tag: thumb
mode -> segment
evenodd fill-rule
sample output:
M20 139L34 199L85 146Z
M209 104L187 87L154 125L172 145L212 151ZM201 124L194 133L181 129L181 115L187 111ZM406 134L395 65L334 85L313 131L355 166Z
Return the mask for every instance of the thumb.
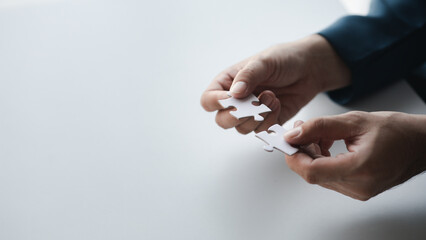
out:
M298 145L303 145L317 142L321 140L334 140L345 139L353 136L359 132L360 127L357 125L346 116L344 115L337 115L339 116L326 117L318 118L310 120L291 130L285 133L284 137L287 142L291 144Z
M254 91L254 90L259 84L267 79L268 75L267 66L264 61L258 60L251 60L238 72L233 81L232 85L230 89L230 94L234 97L238 98L242 98L247 96Z

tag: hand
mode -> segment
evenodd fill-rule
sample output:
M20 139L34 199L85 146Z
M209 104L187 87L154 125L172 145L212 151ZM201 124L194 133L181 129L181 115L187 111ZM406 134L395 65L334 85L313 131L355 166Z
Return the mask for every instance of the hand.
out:
M239 63L225 70L216 77L201 97L201 103L206 111L217 111L216 121L218 125L224 128L230 128L234 127L241 133L246 134L252 131L258 132L265 130L270 126L276 123L283 123L293 116L318 93L343 87L350 84L350 72L334 51L328 42L322 37L318 35L313 35L292 43L277 45ZM250 118L237 120L229 113L232 109L223 109L218 100L228 98L227 93L229 89L232 96L242 99L252 93L258 96L261 102L271 108L272 112L263 115L265 119L263 122L257 122Z
M342 115L314 119L304 123L300 121L295 123L295 128L285 134L285 138L290 144L302 146L302 150L291 156L286 156L286 160L289 167L304 178L307 182L320 185L326 188L334 190L350 197L364 201L388 189L401 183L422 172L426 169L426 116L391 112L377 112L373 113L359 112L350 112ZM334 141L344 139L348 152L331 157L329 151Z

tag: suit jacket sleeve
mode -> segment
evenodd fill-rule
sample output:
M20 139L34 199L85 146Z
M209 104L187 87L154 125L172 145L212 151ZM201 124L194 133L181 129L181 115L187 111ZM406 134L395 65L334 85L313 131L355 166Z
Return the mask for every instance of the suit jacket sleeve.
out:
M341 104L345 104L359 97L369 93L393 81L403 78L426 61L426 0L373 0L369 14L365 16L345 16L318 34L326 38L350 69L352 83L349 87L329 92L329 96L335 101Z

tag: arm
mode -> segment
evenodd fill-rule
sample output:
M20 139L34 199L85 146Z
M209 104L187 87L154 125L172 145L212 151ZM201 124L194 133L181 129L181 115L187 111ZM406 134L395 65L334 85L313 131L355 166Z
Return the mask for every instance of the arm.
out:
M349 87L329 92L330 97L339 103L343 104L375 90L391 82L406 76L426 61L426 1L422 0L376 0L372 3L370 12L368 16L349 16L342 18L329 27L318 33L329 41L337 53L351 70L351 83Z

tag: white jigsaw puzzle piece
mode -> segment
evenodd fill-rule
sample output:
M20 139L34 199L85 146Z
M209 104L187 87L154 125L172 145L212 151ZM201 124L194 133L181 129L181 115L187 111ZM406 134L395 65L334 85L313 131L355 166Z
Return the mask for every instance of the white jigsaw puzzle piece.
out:
M253 106L253 102L259 102L259 99L252 94L247 97L242 99L239 99L232 97L223 100L219 100L219 103L225 108L232 107L230 106L237 108L237 110L236 111L232 111L229 113L238 119L240 119L245 117L249 117L253 116L255 121L262 121L265 119L260 115L258 114L268 112L272 111L266 105L262 104L258 106L254 105Z
M298 151L298 149L293 147L284 140L284 135L287 130L280 125L279 124L275 124L268 129L269 131L273 131L273 133L268 133L267 131L263 131L255 135L260 139L262 140L269 145L264 145L264 150L269 151L267 152L272 152L274 148L283 152L289 155L292 155Z

